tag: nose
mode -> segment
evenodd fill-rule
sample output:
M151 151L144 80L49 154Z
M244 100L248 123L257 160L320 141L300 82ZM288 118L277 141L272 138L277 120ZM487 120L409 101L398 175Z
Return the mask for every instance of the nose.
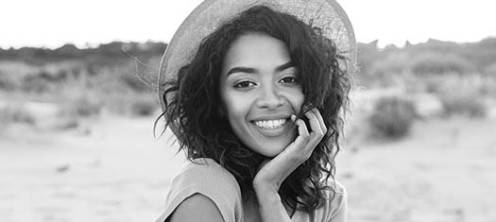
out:
M261 89L257 100L257 105L261 108L274 109L279 107L283 105L284 101L284 100L276 86L275 86L271 84L264 85L266 86L259 88Z

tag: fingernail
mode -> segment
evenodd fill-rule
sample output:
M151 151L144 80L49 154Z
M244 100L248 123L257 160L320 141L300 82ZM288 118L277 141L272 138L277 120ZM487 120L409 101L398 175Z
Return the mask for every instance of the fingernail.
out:
M292 121L295 121L296 120L296 116L293 114L292 113L291 117L290 117Z

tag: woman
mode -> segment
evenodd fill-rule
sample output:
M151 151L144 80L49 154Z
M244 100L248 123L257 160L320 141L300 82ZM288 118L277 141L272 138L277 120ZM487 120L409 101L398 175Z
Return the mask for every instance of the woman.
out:
M190 57L173 64L178 67L176 72L171 70L170 59L176 55L181 56L173 40L165 56L161 72L168 76L162 79L162 101L165 107L164 117L177 136L181 149L185 150L190 163L174 178L167 199L166 209L158 221L345 221L346 207L346 196L343 187L334 180L334 158L339 149L340 111L345 103L349 89L349 77L342 64L347 64L334 42L325 35L321 27L316 27L302 21L295 15L283 11L276 5L257 3L247 6L233 17L219 23L220 25L203 37L198 47ZM185 36L180 30L178 36ZM245 4L240 1L233 4Z

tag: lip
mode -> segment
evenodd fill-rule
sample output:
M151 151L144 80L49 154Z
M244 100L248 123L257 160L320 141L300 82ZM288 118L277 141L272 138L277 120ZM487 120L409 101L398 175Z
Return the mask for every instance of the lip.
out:
M254 118L249 122L260 121L274 120L285 119L290 119L291 114L277 114L273 115L261 115L255 118Z

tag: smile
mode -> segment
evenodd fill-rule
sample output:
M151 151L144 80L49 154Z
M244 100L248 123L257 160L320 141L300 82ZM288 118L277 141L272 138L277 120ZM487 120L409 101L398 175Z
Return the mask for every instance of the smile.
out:
M264 120L254 121L255 125L256 125L261 128L266 129L274 129L278 128L283 127L283 126L287 121L287 119L278 119L276 120Z

